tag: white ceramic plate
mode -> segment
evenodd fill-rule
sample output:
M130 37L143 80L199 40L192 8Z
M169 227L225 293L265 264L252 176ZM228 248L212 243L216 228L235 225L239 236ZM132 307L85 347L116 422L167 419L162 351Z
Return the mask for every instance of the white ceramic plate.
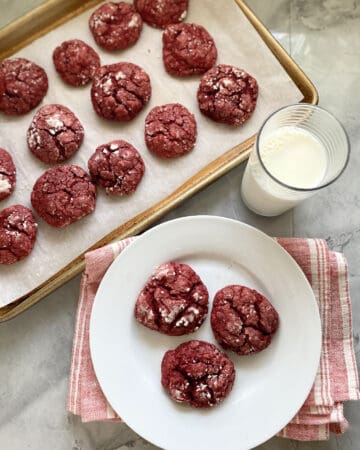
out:
M319 362L321 343L321 328L317 304L310 286L298 265L274 240L254 228L237 221L213 216L193 216L167 222L148 231L140 237L117 258L107 272L98 290L91 317L90 330L91 353L95 371L104 394L114 409L131 428L149 441L168 450L249 449L269 439L291 420L306 399L313 382ZM167 397L160 383L160 366L164 352L190 339L200 339L215 343L208 319L196 333L180 337L169 337L150 330L136 322L133 315L134 304L138 294L152 272L160 263L175 260L190 264L198 273L208 288L211 302L216 291L228 284L244 284L258 290L270 299L280 315L280 326L270 346L257 355L243 357L227 352L236 365L236 379L232 392L222 404L209 410L198 410L176 403Z

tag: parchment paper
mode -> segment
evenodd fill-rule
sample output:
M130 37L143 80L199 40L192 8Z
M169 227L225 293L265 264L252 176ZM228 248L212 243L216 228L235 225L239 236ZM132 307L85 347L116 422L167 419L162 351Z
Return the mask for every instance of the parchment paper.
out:
M273 111L281 106L299 101L303 96L235 3L230 0L192 0L186 21L204 25L215 39L218 50L218 63L232 64L244 69L257 78L259 85L259 97L255 112L250 120L239 129L217 124L207 119L199 113L196 97L199 77L183 79L172 78L165 72L162 62L162 32L145 24L140 38L134 47L124 51L110 53L102 50L96 45L88 28L88 19L92 11L88 11L47 34L16 54L40 64L47 72L49 79L49 90L42 104L57 103L66 105L78 116L85 129L85 139L79 151L69 162L87 168L87 161L97 146L113 139L124 139L130 142L142 153L146 166L146 173L137 191L129 198L112 198L99 189L95 212L82 220L62 230L52 228L38 217L39 226L36 245L30 256L18 263L8 267L0 265L0 306L4 306L35 288L108 233L171 193L204 166L255 133L265 118ZM53 49L63 41L72 38L79 38L93 46L99 53L103 65L121 61L130 61L142 66L150 76L152 85L152 97L150 103L131 123L121 124L103 120L94 113L90 100L90 85L83 88L72 88L63 83L53 67L52 56ZM185 157L169 161L160 160L151 155L146 148L143 135L145 117L153 106L171 102L180 102L195 114L198 126L198 136L196 148ZM21 117L0 115L0 146L10 151L17 167L17 186L15 192L0 205L1 209L17 203L30 207L30 194L34 182L48 167L31 155L26 145L26 132L35 110Z

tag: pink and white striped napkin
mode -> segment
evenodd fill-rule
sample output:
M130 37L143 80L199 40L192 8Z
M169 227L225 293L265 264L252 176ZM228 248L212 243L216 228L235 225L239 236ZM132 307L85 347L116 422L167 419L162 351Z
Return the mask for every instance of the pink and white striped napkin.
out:
M342 254L329 251L325 241L316 239L285 238L277 240L299 264L311 284L318 302L322 325L323 342L320 363L314 384L308 397L299 412L285 428L279 432L278 436L304 441L329 439L330 433L342 434L349 426L343 412L343 401L360 399L358 377L353 345L351 307L349 292L347 262ZM82 279L73 346L68 403L68 410L74 414L81 416L83 422L96 421L121 421L119 417L113 410L106 400L97 381L91 361L89 342L89 323L93 303L97 289L107 269L117 255L136 238L130 238L88 253L85 258L86 266Z
M346 431L348 424L343 412L343 402L347 400L360 400L358 375L353 345L351 306L349 291L347 262L342 254L329 251L325 241L316 239L291 239L278 239L279 244L283 246L297 262L304 272L312 287L318 303L322 326L322 349L319 367L314 384L307 399L298 413L286 427L280 431L279 436L299 440L324 440L329 439L330 432L340 434Z

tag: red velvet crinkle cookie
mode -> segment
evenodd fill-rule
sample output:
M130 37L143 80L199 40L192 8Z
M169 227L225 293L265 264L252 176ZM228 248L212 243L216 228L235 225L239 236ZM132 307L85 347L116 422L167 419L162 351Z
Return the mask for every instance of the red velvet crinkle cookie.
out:
M31 201L34 208L41 218L45 220L50 225L59 228L65 227L79 220L93 211L95 207L96 195L96 187L91 181L89 176L81 167L74 165L67 165L65 166L57 166L48 170L36 181L31 194Z
M163 358L161 366L161 382L164 388L170 397L177 402L184 402L196 408L206 408L214 406L218 404L225 399L230 392L233 386L235 378L235 369L231 360L213 344L206 342L197 340L193 340L179 345L176 349L167 351Z
M24 206L20 205L14 205L0 211L0 264L9 265L17 262L29 255L33 248L36 239L37 225L31 210Z
M187 23L181 23L168 25L163 33L162 42L163 40L163 60L166 71L171 75L181 77L197 74L203 74L215 64L217 57L217 50L213 39L204 27L200 25Z
M93 12L89 20L89 26L95 40L98 45L103 48L110 51L124 49L136 43L141 33L142 27L142 19L139 13L137 12L132 4L124 2L109 2L102 5Z
M274 334L278 330L279 318L278 313L268 300L261 294L255 290L244 286L236 285L230 285L218 291L215 296L211 316L211 325L216 339L223 348L233 351L240 355L246 355L258 352L266 348L270 343Z
M186 18L189 2L189 0L134 0L134 4L136 8L141 15L143 20L148 24L154 27L163 28L170 24L180 22Z
M194 115L189 112L182 104L168 104L167 105L157 106L152 109L147 116L145 122L145 138L146 144L149 150L158 156L164 158L173 158L181 156L191 151L194 147L196 141L197 131L197 127Z
M20 115L25 114L38 105L44 97L48 88L48 79L44 69L34 63L23 58L5 59L0 65L0 110L6 114L11 115Z
M185 264L176 262L168 262L161 265L157 268L140 293L136 302L135 309L135 317L138 322L151 329L168 335L177 336L187 334L196 331L201 325L205 319L208 309L208 292L206 287L193 269L189 266Z
M50 164L60 163L70 158L79 148L83 140L84 134L84 129L80 122L74 113L64 106L56 104L51 104L41 107L35 115L27 133L27 141L30 151L39 159L45 163Z
M204 74L201 80L197 95L200 110L204 115L217 122L237 126L241 125L250 118L256 106L258 91L257 80L243 70L229 65L217 65Z
M90 174L94 182L105 188L107 194L120 195L127 195L133 193L136 189L142 178L145 170L145 166L142 158L138 151L133 146L127 142L122 140L114 140L97 148L95 152L90 158L88 162L88 166Z
M97 70L93 82L91 92L91 98L94 109L97 114L102 117L109 120L124 121L130 121L138 114L149 101L151 96L151 88L150 79L146 72L140 67L131 63L124 62L101 67Z
M99 56L95 50L83 41L78 39L66 40L53 51L53 61L56 69L63 81L72 86L84 86L92 80L96 70L100 65L100 60Z
M0 201L8 197L14 190L16 182L16 169L12 158L10 154L4 149L0 148Z
M5 98L6 85L4 73L1 73L2 72L1 66L3 65L1 63L0 68L1 72L0 71L0 103L2 100L3 95ZM1 108L0 110L1 112Z

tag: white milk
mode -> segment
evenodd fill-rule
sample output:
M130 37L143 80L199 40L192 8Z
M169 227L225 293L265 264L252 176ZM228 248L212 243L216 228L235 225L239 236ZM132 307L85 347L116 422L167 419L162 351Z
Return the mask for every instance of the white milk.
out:
M289 126L280 128L261 139L261 157L266 168L276 179L290 186L297 188L310 189L318 187L324 178L327 166L327 152L322 143L311 133L303 129ZM244 174L242 185L242 196L244 201L250 209L260 214L269 216L279 214L292 207L309 196L309 192L303 192L289 189L276 182L264 171L254 150L251 156Z

